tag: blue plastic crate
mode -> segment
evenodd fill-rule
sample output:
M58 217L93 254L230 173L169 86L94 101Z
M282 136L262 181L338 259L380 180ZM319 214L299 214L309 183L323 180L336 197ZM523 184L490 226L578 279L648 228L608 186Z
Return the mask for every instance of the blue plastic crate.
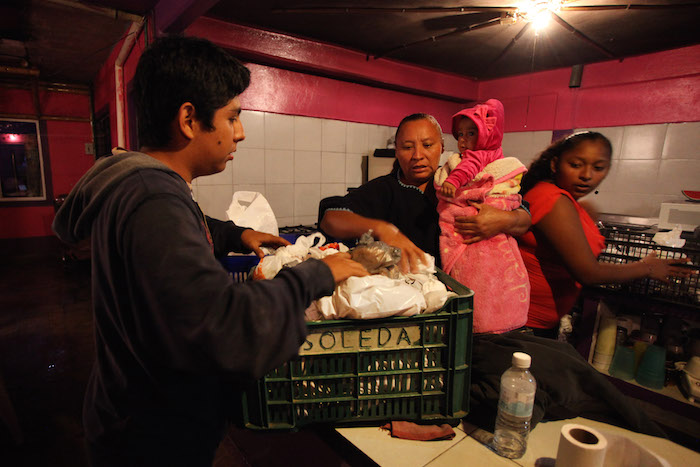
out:
M259 262L259 258L254 255L233 255L231 256L227 256L219 259L220 262L233 278L234 282L244 282L247 278L252 268L254 268Z

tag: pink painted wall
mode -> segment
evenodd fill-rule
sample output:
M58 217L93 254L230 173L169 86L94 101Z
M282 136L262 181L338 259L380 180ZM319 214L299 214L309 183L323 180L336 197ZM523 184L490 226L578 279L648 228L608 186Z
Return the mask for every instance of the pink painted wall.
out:
M700 45L637 57L585 66L581 88L568 88L570 69L561 69L508 78L479 82L385 60L368 63L355 52L292 38L275 48L284 38L240 27L197 20L187 31L210 39L248 60L253 77L251 86L242 97L244 109L395 126L404 115L415 112L433 113L445 128L449 128L450 116L473 99L483 100L492 97L501 98L506 108L506 131L528 131L689 121L700 121ZM49 145L54 193L66 192L92 164L82 145L92 139L87 123L49 122ZM52 207L0 208L0 238L28 237L51 234L49 227L53 214ZM118 43L95 79L94 106L96 111L109 107L113 141L116 145L116 123L114 105L114 62L122 45ZM87 97L42 93L42 107L71 116L89 115ZM0 113L32 113L31 95L25 91L0 88ZM130 81L144 45L143 32L124 66L125 81ZM464 99L464 104L453 100Z
M90 123L84 122L48 121L46 125L46 134L49 146L53 191L55 195L68 193L80 178L94 163L94 155L85 153L85 142L92 142L92 129Z
M461 104L422 96L408 95L404 93L295 72L253 64L247 64L252 73L251 86L241 95L241 102L244 109L293 115L297 115L394 126L406 115L417 112L433 113L441 124L445 125L450 121L451 115L463 107Z
M50 227L54 214L53 199L56 194L67 193L82 175L94 162L93 155L85 155L85 143L92 142L92 132L90 122L81 122L46 120L45 125L46 130L42 140L44 162L51 169L44 172L47 178L47 189L52 186L52 191L48 191L46 204L38 206L34 205L26 207L16 206L8 207L0 204L0 239L45 236L52 235ZM65 117L90 117L90 99L87 95L62 92L40 91L40 106L42 115ZM28 90L0 88L0 113L11 114L34 114L32 94Z
M7 88L0 86L0 112L11 114L34 114L35 111L33 103L32 94L29 90L21 89Z
M395 126L406 115L417 112L433 113L442 125L448 125L452 115L477 97L477 83L471 79L389 60L367 60L364 54L335 46L201 17L185 32L190 35L207 38L248 63L252 73L251 86L241 97L244 109Z
M506 111L506 131L527 131L696 121L700 121L700 46L694 46L629 58L622 61L610 61L584 66L581 88L569 88L570 69L561 69L482 82L479 86L479 99L498 98L503 101Z

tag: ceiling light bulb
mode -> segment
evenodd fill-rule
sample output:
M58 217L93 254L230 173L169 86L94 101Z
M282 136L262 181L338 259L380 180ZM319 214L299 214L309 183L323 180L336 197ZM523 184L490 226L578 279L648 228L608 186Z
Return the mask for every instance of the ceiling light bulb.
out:
M522 3L518 8L516 15L526 21L534 23L535 27L538 29L545 27L549 20L550 13L556 12L561 9L562 0L530 0Z
M548 25L550 17L549 11L545 10L537 14L531 21L536 31L538 31L544 28Z

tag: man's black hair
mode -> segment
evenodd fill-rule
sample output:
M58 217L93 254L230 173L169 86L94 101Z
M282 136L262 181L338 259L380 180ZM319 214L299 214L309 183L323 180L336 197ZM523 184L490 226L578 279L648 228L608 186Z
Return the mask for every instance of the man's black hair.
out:
M213 130L213 119L214 113L247 88L250 82L250 71L236 59L219 47L204 39L179 36L167 36L155 40L144 52L139 60L134 78L134 89L138 122L139 140L143 146L154 148L164 148L169 145L171 138L171 124L180 106L186 102L191 102L194 106L196 118L209 130Z

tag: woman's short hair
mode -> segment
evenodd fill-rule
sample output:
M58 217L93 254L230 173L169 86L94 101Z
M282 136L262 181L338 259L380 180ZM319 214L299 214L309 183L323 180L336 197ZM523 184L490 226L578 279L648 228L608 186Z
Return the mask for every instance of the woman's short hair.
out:
M247 88L250 82L250 71L236 59L219 47L204 39L180 36L167 36L155 40L144 52L139 60L134 78L134 87L139 135L139 140L142 145L157 148L166 147L171 139L171 124L182 104L190 101L194 106L197 119L208 129L213 130L213 119L214 113Z
M565 153L576 148L580 144L585 141L601 142L607 149L610 158L612 155L612 146L607 137L600 133L591 131L585 131L572 134L554 142L542 152L538 158L531 163L527 173L522 177L520 194L523 195L541 181L553 179L553 173L551 167L551 161Z
M427 120L431 122L434 126L442 139L442 130L440 125L433 115L425 113L414 113L403 118L399 124L396 131L395 136L395 141L398 141L398 136L401 129L403 125L409 122L421 120Z

